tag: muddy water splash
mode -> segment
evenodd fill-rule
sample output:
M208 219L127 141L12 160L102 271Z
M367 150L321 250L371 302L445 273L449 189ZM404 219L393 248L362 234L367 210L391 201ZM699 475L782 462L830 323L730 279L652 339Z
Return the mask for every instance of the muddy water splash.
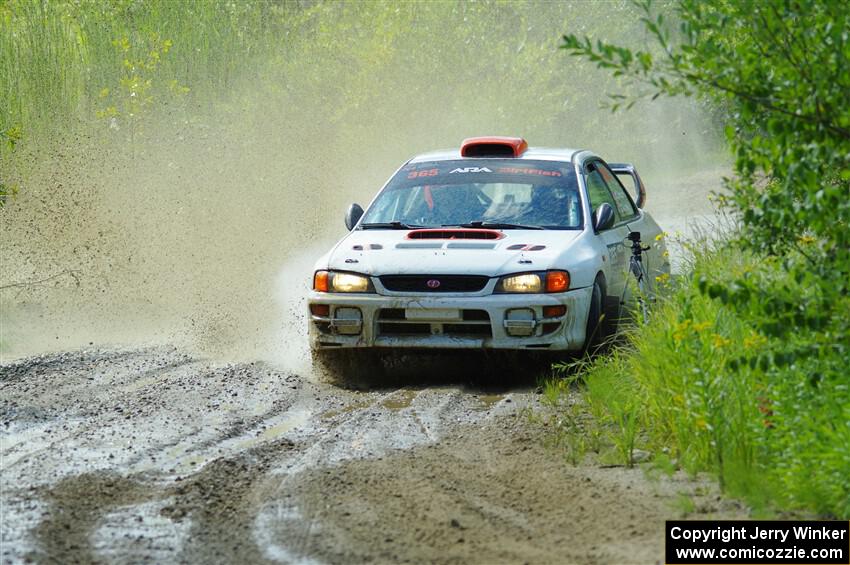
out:
M307 337L307 314L306 298L310 287L312 271L315 261L327 250L323 247L313 245L285 262L276 280L276 306L281 313L273 340L264 351L258 352L261 358L265 359L277 366L301 375L309 375L311 363Z
M557 49L557 37L567 27L601 25L595 9L589 4L494 5L487 9L425 2L403 11L376 4L360 15L342 5L319 8L317 19L351 18L358 35L346 44L308 35L293 39L302 58L288 59L291 53L265 54L264 73L236 78L217 106L209 108L158 108L139 118L131 133L126 126L98 120L60 138L28 139L13 161L1 163L21 186L21 194L0 211L0 307L2 311L0 349L5 357L105 343L174 342L211 357L271 359L294 371L306 367L303 297L314 259L344 232L341 213L352 199L365 204L396 167L414 153L455 145L467 135L520 134L533 145L590 147L609 159L638 162L650 190L650 206L667 206L672 217L685 210L673 202L705 202L706 187L714 188L718 173L692 191L675 172L704 170L711 121L690 101L660 101L615 118L597 104L613 86L605 75L584 67ZM629 35L628 8L613 7L611 17L622 23L621 35ZM429 22L440 22L441 43L434 43ZM385 18L385 29L371 25L377 9Z

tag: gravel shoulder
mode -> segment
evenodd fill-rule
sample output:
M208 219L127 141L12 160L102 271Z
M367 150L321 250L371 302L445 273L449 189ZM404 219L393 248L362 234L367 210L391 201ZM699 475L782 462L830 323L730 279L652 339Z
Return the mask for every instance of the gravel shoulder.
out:
M528 410L543 410L532 382L493 385L469 384L422 380L364 389L331 385L307 375L289 374L264 363L221 364L200 359L172 346L131 349L92 349L29 358L0 366L0 559L4 562L151 562L448 563L655 563L663 557L663 520L683 516L682 497L692 502L688 518L743 517L745 510L719 498L710 486L678 475L650 480L643 470L568 464L546 443L548 429L528 417Z

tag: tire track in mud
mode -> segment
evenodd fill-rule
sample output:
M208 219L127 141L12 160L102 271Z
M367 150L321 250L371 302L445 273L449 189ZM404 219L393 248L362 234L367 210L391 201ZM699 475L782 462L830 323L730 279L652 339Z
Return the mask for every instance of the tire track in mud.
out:
M34 536L40 550L27 554L27 560L53 560L71 563L90 563L97 560L89 543L90 533L103 514L116 507L139 502L145 498L145 490L142 485L131 479L109 474L85 473L67 478L39 493L48 504L47 518L35 528Z
M179 555L180 561L199 562L247 562L254 563L264 561L262 551L255 543L251 535L254 517L258 507L274 489L267 478L267 474L280 457L281 453L293 449L293 443L287 440L279 440L264 446L252 449L245 455L233 458L215 460L173 489L174 502L162 510L163 514L174 520L180 520L187 516L192 522L188 543Z
M160 485L143 476L126 477L110 474L86 473L67 478L36 493L48 503L47 518L35 528L34 536L41 551L30 553L27 558L37 560L57 558L70 563L87 563L101 560L100 549L91 542L94 532L110 511L124 506L142 506L154 502L160 503L159 515L175 523L189 522L188 542L170 557L185 562L261 562L264 558L250 535L256 508L273 488L264 477L282 453L293 448L293 443L287 440L278 440L235 457L216 459L194 474L166 486ZM144 536L137 536L136 541L143 541Z
M310 542L314 534L322 534L321 519L326 510L327 501L321 500L314 503L298 498L301 477L315 473L326 474L337 465L362 458L382 458L387 454L436 441L437 437L421 420L414 408L418 398L429 395L427 390L399 389L378 393L371 402L357 402L348 410L333 414L333 425L315 435L307 447L285 463L287 472L277 474L278 482L274 490L277 499L260 509L255 522L254 536L270 560L286 562L310 562ZM403 412L410 418L414 432L405 432L396 418L391 423L393 430L388 430L382 420L374 418L382 412L398 415ZM437 393L441 400L428 408L439 416L456 396ZM414 435L417 430L421 432L421 437L396 442L398 435ZM358 451L364 446L371 446L375 449L364 453Z
M80 548L75 557L86 562L91 553L81 541L98 522L97 516L122 508L162 503L161 513L169 520L183 514L195 539L195 519L210 521L212 515L197 500L200 492L210 507L237 494L228 484L252 493L254 484L268 473L267 488L279 493L281 477L323 466L346 457L368 456L376 449L401 449L413 444L409 438L400 444L384 439L396 435L396 431L373 434L375 418L406 409L422 392L390 389L362 392L322 385L277 372L261 364L213 365L171 348L149 348L144 350L111 352L77 352L29 359L0 368L0 381L7 392L0 406L2 418L2 471L4 483L22 486L4 491L4 504L24 516L27 502L39 502L38 510L47 517L41 525L22 523L3 530L3 539L12 542L28 537L32 529L35 545L48 552ZM123 498L111 494L111 486L120 480L130 492L147 494ZM435 440L417 416L414 425L422 436L417 442ZM77 515L75 526L51 518L56 515ZM205 484L216 484L218 490L232 494L215 499ZM281 451L283 436L295 437L298 447L286 443L288 456ZM231 415L220 423L209 415L218 409ZM183 491L162 489L179 482ZM250 394L250 387L263 389L257 394ZM211 418L215 426L204 426Z
M0 460L2 520L0 524L0 561L15 562L28 558L39 561L318 562L385 561L492 562L521 560L531 562L602 562L654 555L663 537L659 534L674 494L620 469L570 468L543 447L545 431L526 417L522 411L537 404L537 396L525 384L511 389L452 384L440 376L436 385L382 384L376 388L335 386L284 373L262 363L215 364L168 346L130 351L94 351L35 358L0 367ZM604 523L624 541L599 544L596 523ZM627 514L614 510L625 504L635 509Z

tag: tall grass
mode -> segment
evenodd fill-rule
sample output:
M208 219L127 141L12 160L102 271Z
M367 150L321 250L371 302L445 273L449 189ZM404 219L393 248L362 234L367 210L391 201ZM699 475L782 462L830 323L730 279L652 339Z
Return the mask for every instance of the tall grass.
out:
M800 509L838 517L850 517L850 387L847 380L848 340L846 313L850 311L850 299L845 296L823 296L805 280L791 278L779 260L754 256L721 245L708 251L703 244L693 260L693 272L659 304L649 324L628 333L628 343L610 355L596 359L586 373L586 397L590 407L618 445L624 462L631 462L628 448L635 446L674 458L679 466L691 472L708 471L715 474L726 491L745 498L755 506L767 509ZM782 301L795 304L788 319L782 315ZM737 308L730 308L730 296L737 296Z
M84 124L103 122L139 126L142 114L178 108L181 120L212 120L226 114L254 111L260 120L268 104L284 105L309 117L317 127L334 126L341 138L362 137L364 129L397 135L407 123L405 135L420 139L430 136L443 145L445 133L433 134L450 123L462 138L486 121L498 132L536 133L536 144L604 145L633 153L635 147L648 146L647 156L680 148L683 129L706 131L708 123L692 105L671 103L635 118L655 128L609 120L606 112L600 112L598 94L609 90L617 80L580 61L565 60L556 45L565 25L635 44L637 13L627 1L606 6L606 19L591 7L531 0L512 2L342 2L171 0L8 0L0 4L0 131L17 126L27 139L46 131L47 136ZM696 144L695 152L706 148L701 136L690 136L687 144ZM441 108L444 125L433 127L434 107ZM665 147L663 139L676 139L677 146ZM672 134L659 136L658 125Z
M179 1L159 0L106 2L95 0L11 0L0 5L0 129L18 126L30 135L46 131L50 133L75 126L74 121L88 121L108 110L140 111L135 99L157 95L159 104L168 103L173 96L191 88L195 103L200 105L218 98L246 73L257 73L257 66L264 62L262 55L274 46L289 11L298 4L261 2L239 3L192 0Z

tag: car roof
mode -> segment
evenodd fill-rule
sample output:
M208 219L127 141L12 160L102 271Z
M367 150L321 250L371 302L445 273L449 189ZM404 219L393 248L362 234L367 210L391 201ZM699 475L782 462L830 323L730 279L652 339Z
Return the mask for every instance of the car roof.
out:
M564 148L530 147L518 157L498 157L504 159L529 160L545 160L554 161L571 162L576 155L580 153L589 153L583 150ZM416 156L410 159L409 163L418 163L430 161L457 160L473 160L488 159L493 157L462 157L459 148L457 149L443 150L425 153Z

